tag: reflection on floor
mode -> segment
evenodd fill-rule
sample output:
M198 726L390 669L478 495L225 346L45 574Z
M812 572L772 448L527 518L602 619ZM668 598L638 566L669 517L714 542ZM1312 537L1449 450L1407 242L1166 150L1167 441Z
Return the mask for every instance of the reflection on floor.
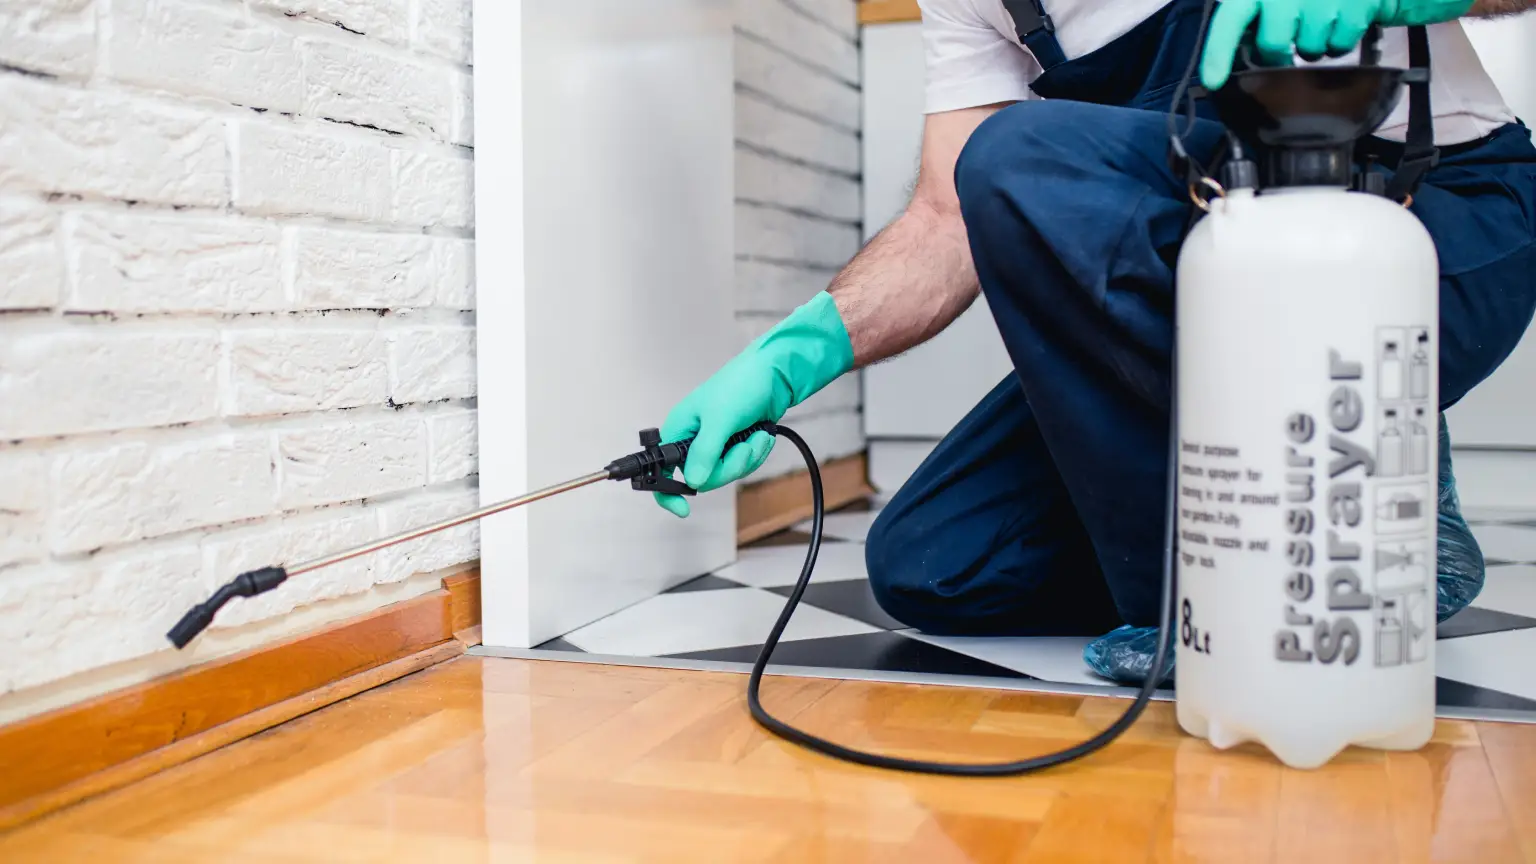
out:
M1178 731L1171 704L1156 704L1109 749L1077 763L1032 776L980 780L899 774L836 762L774 739L753 723L742 704L742 675L463 657L419 672L0 836L0 861L221 862L833 862L1243 862L1467 861L1488 864L1536 859L1536 726L1441 720L1433 741L1418 752L1347 751L1316 772L1290 771L1255 746L1221 754ZM763 695L770 710L818 735L896 755L988 762L1051 750L1088 738L1121 713L1124 700L800 678L768 680Z
M1075 692L1114 685L1094 675L1082 661L1082 649L1091 637L1015 638L933 637L905 627L882 611L872 596L865 573L863 541L878 510L862 505L827 516L824 543L812 582L773 659L775 667L801 667L837 677L946 682L983 677L1000 686ZM737 564L694 580L543 645L538 649L611 658L655 659L660 664L732 669L751 664L798 576L807 537L803 525L746 549ZM1536 720L1536 576L1536 512L1475 511L1468 514L1489 565L1486 585L1473 605L1439 627L1437 648L1438 698L1443 716Z

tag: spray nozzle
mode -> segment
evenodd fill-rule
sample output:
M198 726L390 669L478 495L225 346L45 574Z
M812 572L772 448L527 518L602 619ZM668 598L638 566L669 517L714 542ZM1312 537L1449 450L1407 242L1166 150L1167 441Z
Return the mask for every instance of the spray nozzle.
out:
M219 588L211 598L188 611L168 633L167 637L177 649L183 648L210 625L215 615L223 606L236 597L253 597L276 588L285 582L289 574L283 567L270 566L243 573Z

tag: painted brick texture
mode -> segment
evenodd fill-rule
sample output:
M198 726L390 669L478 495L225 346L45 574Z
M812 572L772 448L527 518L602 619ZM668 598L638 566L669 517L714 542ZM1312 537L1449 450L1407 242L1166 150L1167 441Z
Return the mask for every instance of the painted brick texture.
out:
M0 698L82 673L137 661L162 672L202 657L170 653L162 634L190 603L245 568L318 556L476 500L470 0L0 0L0 416L0 643ZM229 639L299 609L478 557L478 536L473 531L366 558L225 611L213 625Z
M0 454L0 713L12 696L80 685L62 679L138 664L161 673L202 657L169 653L162 634L187 606L240 570L275 560L301 560L474 505L477 481L471 0L0 0ZM859 50L853 0L737 0L738 313L742 342L819 290L859 246ZM321 573L223 613L213 626L233 640L294 611L477 557L478 529L470 527ZM825 459L862 449L857 379L837 383L791 415ZM762 477L799 467L779 453Z
M736 0L736 306L741 346L827 286L860 247L862 208L860 127L861 87L855 0ZM849 375L796 408L787 417L823 460L848 455L864 449L859 380ZM754 478L768 478L804 468L793 448L780 447Z

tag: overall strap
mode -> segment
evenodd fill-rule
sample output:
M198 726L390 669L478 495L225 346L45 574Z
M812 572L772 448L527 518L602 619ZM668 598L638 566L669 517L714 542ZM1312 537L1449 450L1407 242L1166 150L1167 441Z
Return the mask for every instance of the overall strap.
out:
M1439 163L1439 153L1434 141L1434 130L1430 91L1430 52L1426 28L1422 26L1409 27L1409 76L1407 77L1410 101L1407 133L1402 158L1385 190L1386 198L1401 202L1408 201L1418 188L1425 174Z
M1032 53L1044 71L1067 61L1066 57L1055 35L1054 24L1044 8L1041 0L1002 0L1004 6L1013 20L1021 43Z

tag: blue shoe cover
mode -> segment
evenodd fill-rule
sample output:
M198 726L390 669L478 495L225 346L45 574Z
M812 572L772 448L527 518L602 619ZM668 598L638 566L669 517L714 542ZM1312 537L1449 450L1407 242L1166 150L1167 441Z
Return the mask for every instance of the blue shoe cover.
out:
M1157 646L1157 628L1125 625L1090 642L1084 649L1084 659L1093 672L1122 684L1140 686L1150 673ZM1164 684L1172 678L1174 663L1173 649L1170 645L1166 661Z
M1480 548L1461 514L1452 466L1448 426L1442 413L1439 422L1439 468L1437 574L1437 621L1442 622L1464 609L1480 592L1485 580L1485 564ZM1091 642L1084 649L1084 661L1096 674L1122 684L1140 686L1150 673L1157 644L1157 628L1125 625ZM1173 658L1170 652L1166 681L1173 676Z

